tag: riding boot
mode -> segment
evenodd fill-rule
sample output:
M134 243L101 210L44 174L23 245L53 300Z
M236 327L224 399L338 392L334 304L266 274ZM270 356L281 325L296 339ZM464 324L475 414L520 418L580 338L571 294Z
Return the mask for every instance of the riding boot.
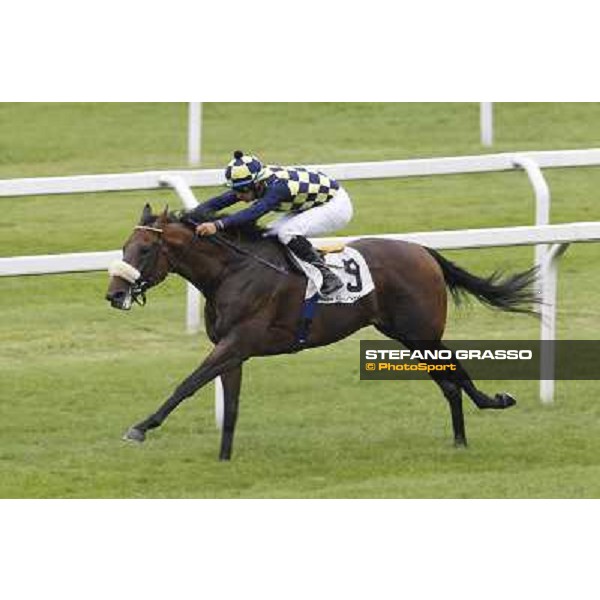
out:
M300 259L310 264L318 269L321 273L323 277L323 282L320 290L321 296L326 296L331 294L340 289L344 284L336 274L331 271L324 261L322 257L312 245L309 240L302 236L295 236L286 246Z

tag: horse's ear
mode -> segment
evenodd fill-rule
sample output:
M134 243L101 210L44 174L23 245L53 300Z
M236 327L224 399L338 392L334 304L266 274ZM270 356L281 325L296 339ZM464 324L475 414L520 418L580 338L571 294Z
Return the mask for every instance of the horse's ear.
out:
M169 209L168 205L166 205L162 213L159 215L158 220L159 222L164 223L168 221Z
M149 203L146 203L146 204L143 209L140 219L140 224L144 224L152 220L152 211L151 207Z

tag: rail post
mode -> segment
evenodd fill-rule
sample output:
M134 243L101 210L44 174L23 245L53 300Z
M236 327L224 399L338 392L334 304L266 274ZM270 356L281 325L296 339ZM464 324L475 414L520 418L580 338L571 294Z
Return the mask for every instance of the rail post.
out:
M540 337L541 341L540 360L540 399L543 404L550 404L554 402L555 382L555 352L556 328L557 283L558 273L558 260L570 245L566 243L551 245L545 256L541 267L542 279L540 318L541 316L541 328Z
M190 187L182 177L167 174L160 177L158 182L163 186L168 186L174 189L186 209L192 209L198 205L198 203ZM200 329L200 293L191 283L187 283L187 290L186 324L188 333L197 333ZM220 377L215 378L215 419L217 427L221 430L223 425L224 403L224 398L222 382Z
M493 103L489 102L480 102L480 122L481 144L485 146L493 146Z

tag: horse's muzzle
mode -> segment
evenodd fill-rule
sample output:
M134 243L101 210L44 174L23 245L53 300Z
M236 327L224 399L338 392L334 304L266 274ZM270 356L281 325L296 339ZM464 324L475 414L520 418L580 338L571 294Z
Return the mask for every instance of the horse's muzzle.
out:
M107 293L106 300L109 301L112 307L117 309L124 310L130 310L132 306L132 294L130 289L126 290L119 290L112 292Z

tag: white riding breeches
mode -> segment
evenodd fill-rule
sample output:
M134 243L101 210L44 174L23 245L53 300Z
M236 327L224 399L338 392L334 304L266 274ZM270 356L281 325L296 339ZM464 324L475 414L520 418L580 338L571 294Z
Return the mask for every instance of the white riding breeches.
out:
M267 235L276 235L283 245L287 245L294 236L310 237L332 232L346 226L351 220L353 213L353 209L350 197L344 189L340 187L333 198L328 202L320 206L309 209L303 212L286 214L270 224L267 231Z

